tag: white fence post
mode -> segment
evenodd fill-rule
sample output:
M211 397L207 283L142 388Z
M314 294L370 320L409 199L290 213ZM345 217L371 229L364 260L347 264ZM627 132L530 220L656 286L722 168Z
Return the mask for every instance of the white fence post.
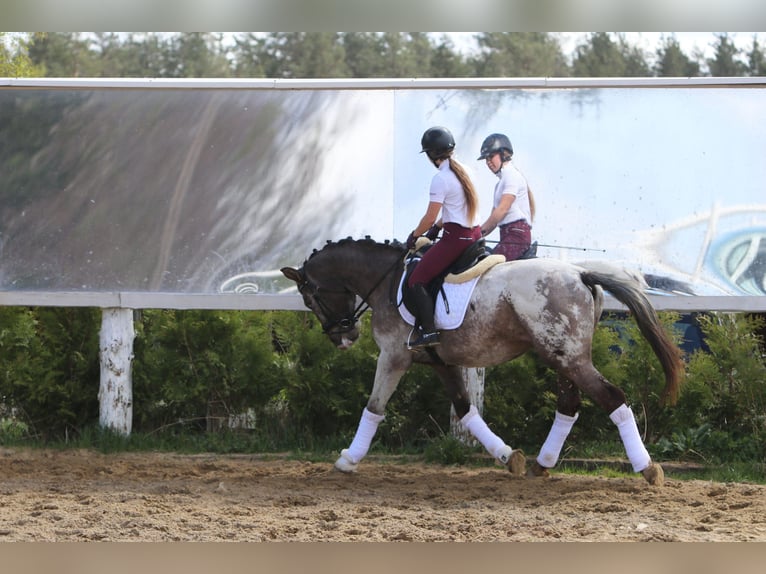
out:
M101 367L99 395L100 415L100 427L110 429L125 436L129 436L132 428L132 375L133 345L135 334L132 309L120 308L103 308L102 313L102 321L100 335L100 363Z
M463 368L462 370L466 383L470 402L476 407L480 414L483 414L484 384L485 368ZM460 423L453 406L450 412L450 426L451 434L463 443L472 446L478 444L470 432L466 431Z

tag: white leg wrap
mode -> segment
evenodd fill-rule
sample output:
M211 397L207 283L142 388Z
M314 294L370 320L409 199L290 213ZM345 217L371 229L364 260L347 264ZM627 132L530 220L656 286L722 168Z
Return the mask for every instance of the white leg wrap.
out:
M651 463L651 459L640 436L635 419L631 409L627 405L623 404L610 414L610 418L618 428L620 436L624 444L628 458L632 465L635 472L639 472L648 467Z
M484 447L490 454L505 465L508 461L512 452L512 448L505 444L503 440L492 432L482 418L474 405L471 405L468 413L461 419L461 423Z
M350 446L342 452L344 457L348 459L354 464L358 464L360 460L366 456L379 424L384 419L384 415L378 415L371 412L365 406L358 428Z
M545 441L536 459L539 465L545 468L551 468L555 466L558 460L565 441L580 413L577 413L573 416L564 415L556 411L553 424Z

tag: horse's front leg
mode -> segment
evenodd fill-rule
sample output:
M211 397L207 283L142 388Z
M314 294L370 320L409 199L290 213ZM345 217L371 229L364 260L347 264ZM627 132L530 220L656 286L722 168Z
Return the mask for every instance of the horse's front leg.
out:
M359 463L366 455L379 425L383 421L385 408L401 378L412 362L409 352L392 354L381 351L377 364L375 377L372 392L364 409L355 435L349 447L343 450L334 465L336 469L346 473L356 472Z
M460 367L445 365L432 365L444 384L445 390L455 409L456 414L464 428L481 443L486 450L502 464L508 467L513 475L523 475L526 464L526 458L521 450L514 450L508 445L490 429L479 413L477 407L471 404L462 369Z
M545 477L549 476L548 470L556 465L559 459L562 448L578 417L581 401L579 389L568 380L559 377L558 384L557 407L553 424L546 439L535 460L530 467L527 475Z

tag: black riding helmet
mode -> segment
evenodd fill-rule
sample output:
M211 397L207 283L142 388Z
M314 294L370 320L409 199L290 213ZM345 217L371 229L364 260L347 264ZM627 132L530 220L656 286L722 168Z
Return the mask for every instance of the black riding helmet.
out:
M499 133L493 133L486 137L481 146L480 155L477 160L483 160L489 157L495 153L505 151L502 156L502 162L504 163L510 160L513 153L513 149L510 140L506 135Z
M449 130L444 127L438 126L427 129L424 133L421 139L421 153L426 152L428 156L432 161L445 158L449 156L455 146L455 141L453 136Z

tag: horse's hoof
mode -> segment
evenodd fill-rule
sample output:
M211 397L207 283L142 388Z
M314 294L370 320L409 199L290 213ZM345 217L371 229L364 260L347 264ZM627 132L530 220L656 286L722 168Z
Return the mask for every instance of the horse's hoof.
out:
M511 455L507 463L507 467L513 476L524 476L526 469L526 458L522 450L514 450Z
M549 469L543 467L536 461L534 461L526 473L528 477L541 478L549 478L550 476Z
M649 467L645 468L641 473L650 485L658 486L662 486L664 483L664 472L662 468L659 464L652 462Z
M346 449L341 450L341 455L334 464L334 468L339 471L345 473L352 473L357 472L358 464L352 461L348 455Z

